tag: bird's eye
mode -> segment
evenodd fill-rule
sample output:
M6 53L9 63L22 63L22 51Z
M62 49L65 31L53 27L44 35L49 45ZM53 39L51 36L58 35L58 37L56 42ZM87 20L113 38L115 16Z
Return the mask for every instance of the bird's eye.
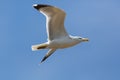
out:
M78 38L81 39L83 38Z

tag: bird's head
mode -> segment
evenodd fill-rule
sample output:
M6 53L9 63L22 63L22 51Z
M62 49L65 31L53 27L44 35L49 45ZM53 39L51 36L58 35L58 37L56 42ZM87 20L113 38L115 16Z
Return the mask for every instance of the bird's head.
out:
M87 38L83 38L79 37L78 39L83 42L88 42L90 40Z
M87 38L83 38L78 36L74 36L74 40L76 40L80 42L88 42L90 40Z

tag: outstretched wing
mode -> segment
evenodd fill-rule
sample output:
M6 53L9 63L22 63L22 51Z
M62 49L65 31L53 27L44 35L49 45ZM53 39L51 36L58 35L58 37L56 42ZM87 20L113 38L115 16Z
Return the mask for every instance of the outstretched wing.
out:
M43 58L41 62L42 63L44 61L57 50L55 49L50 49L48 52Z
M52 40L56 38L59 38L64 36L68 36L68 35L64 27L64 20L66 15L64 11L60 9L50 5L36 4L34 5L33 6L33 7L40 11L42 13L46 16L46 24L47 30L48 40Z

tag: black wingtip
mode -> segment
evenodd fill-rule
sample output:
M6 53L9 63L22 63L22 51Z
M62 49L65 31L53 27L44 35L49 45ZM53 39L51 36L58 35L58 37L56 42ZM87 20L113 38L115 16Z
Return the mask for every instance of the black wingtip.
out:
M45 56L42 60L41 63L45 61L48 57Z
M39 8L38 4L34 4L33 7L38 10Z
M42 4L34 4L33 7L38 10L41 8L46 7L52 7L50 5Z

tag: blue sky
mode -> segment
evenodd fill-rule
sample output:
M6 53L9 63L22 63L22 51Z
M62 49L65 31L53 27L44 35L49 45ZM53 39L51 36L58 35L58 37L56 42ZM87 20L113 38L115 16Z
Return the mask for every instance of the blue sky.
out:
M12 0L10 1L6 0L1 0L0 3L0 37L1 35L0 44L0 76L1 74L0 80L56 80L120 80L120 24L120 1L118 0L71 0L73 1L67 0ZM73 47L61 50L56 51L52 56L47 59L44 63L40 64L39 63L47 51L47 50L36 51L36 52L31 51L31 45L40 43L48 41L47 40L45 22L45 17L32 7L32 5L38 3L36 4L41 3L53 5L58 7L64 10L67 14L66 18L65 23L66 28L69 34L74 35L85 37L89 37L90 41L85 43L82 43Z

